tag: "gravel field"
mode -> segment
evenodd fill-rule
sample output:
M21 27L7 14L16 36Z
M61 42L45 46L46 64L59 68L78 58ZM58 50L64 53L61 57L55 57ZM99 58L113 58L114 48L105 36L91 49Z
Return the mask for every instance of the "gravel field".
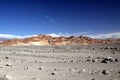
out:
M56 46L4 46L0 46L0 80L120 80L120 44L113 44L101 45L96 44L94 45L76 45Z

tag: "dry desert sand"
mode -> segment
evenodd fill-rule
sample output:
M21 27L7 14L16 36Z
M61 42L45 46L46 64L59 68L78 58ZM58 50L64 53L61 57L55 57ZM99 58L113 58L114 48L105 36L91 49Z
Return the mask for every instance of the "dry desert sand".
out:
M50 46L0 46L0 80L120 80L120 44L105 44L107 45L99 44L96 44L92 45L78 45Z

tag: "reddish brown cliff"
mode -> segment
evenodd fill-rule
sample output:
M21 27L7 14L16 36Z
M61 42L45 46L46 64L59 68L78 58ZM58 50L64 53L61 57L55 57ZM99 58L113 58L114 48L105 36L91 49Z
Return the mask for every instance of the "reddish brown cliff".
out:
M24 45L22 46L27 45L25 46L34 45L62 45L77 44L82 44L86 45L93 44L103 44L116 43L120 43L120 39L95 39L87 37L82 36L76 37L77 36L64 37L60 36L62 37L55 37L44 35L37 35L39 36L35 36L23 39L13 39L5 41L0 43L1 46L20 46Z

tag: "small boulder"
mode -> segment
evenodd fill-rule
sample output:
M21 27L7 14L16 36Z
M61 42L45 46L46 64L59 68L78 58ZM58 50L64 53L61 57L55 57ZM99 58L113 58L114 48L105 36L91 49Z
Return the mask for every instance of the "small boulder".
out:
M39 61L35 60L35 64L36 63Z
M89 55L87 58L91 58Z
M88 59L85 61L89 62L92 60Z
M105 47L105 49L110 49L110 47Z
M114 51L113 50L112 54L116 54L118 52Z
M12 64L6 64L6 66L12 67Z
M119 59L115 58L115 62L118 62L118 60Z
M102 69L102 74L106 75L110 72L104 69L103 71Z
M95 61L93 58L92 62L94 63Z
M120 71L117 72L120 73Z
M43 68L45 67L41 67L37 69L42 70L45 69Z
M5 59L9 59L9 57L5 57Z
M102 60L101 63L107 63L107 61L106 60Z
M95 78L90 79L93 80L95 80Z
M30 67L28 66L23 69L26 70L30 69Z
M21 61L22 64L24 61Z
M69 61L72 62L74 62L74 60Z
M53 73L52 71L51 75L55 75L54 71Z
M113 62L113 59L111 58L110 57L109 62Z
M54 70L57 71L56 67Z

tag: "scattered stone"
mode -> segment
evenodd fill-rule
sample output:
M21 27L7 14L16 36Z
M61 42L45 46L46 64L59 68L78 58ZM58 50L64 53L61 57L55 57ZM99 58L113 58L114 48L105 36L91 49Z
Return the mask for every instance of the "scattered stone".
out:
M92 61L93 62L95 62L94 58Z
M89 55L87 58L91 58Z
M109 61L109 58L104 58L104 60Z
M116 54L118 52L114 51L113 50L112 54Z
M78 71L78 73L81 73L81 71Z
M57 71L56 67L54 70Z
M103 69L102 74L106 75L107 74L105 69L104 71Z
M55 75L54 71L52 74L51 72L51 75Z
M43 68L45 67L41 67L37 69L42 70L45 69Z
M112 62L113 62L113 58L112 60L111 58L107 61Z
M92 60L88 59L87 59L88 62Z
M104 48L99 48L102 49Z
M107 63L107 61L106 60L102 60L101 63Z
M34 78L31 80L36 80L38 78Z
M30 69L30 67L28 66L25 68L23 69L26 70Z
M35 60L35 63L37 63L37 60Z
M6 64L6 66L8 66L12 67L12 64Z
M102 72L102 74L106 75L110 72L104 69Z
M22 64L24 61L21 61Z
M74 62L72 59L70 62Z
M5 57L5 59L9 59L9 57Z
M105 47L105 49L110 49L110 47Z
M102 58L104 59L100 62L104 63L113 62L115 61L116 62L119 60L117 58L115 59L111 57L106 57L108 58Z
M81 60L77 60L77 62L81 62Z
M100 57L97 57L97 59L100 59Z
M93 80L95 80L95 78L90 79Z
M120 71L117 72L120 73Z
M115 62L118 62L118 60L119 59L115 58Z
M112 61L118 62L118 59L116 57L115 59L111 57L108 57L109 62L114 62Z
M118 48L116 47L112 47L109 49L118 50Z
M0 68L3 68L3 66L0 66Z

